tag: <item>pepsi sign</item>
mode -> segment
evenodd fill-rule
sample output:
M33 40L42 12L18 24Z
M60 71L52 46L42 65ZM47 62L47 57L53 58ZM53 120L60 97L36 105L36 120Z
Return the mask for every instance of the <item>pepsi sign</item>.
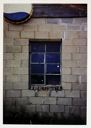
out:
M33 10L32 4L5 4L4 7L4 16L5 20L11 23L15 24L19 24L23 23L27 21L31 18Z

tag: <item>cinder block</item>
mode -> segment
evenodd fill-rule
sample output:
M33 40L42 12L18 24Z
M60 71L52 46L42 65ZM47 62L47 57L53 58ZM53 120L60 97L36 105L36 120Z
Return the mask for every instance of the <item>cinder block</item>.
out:
M71 53L67 53L63 52L62 55L62 60L71 60Z
M29 103L34 104L43 104L44 102L44 98L42 97L29 97Z
M31 114L31 112L36 112L36 106L34 105L26 105L26 112L27 112Z
M4 30L8 30L8 28L9 24L5 21L4 22Z
M81 98L82 98L86 99L87 97L87 91L82 91L80 92L81 94Z
M65 67L77 67L78 65L77 61L75 60L62 60L62 66Z
M77 82L78 81L78 77L75 75L62 75L62 82Z
M69 113L70 111L70 106L65 106L64 110L65 108L64 112L66 113Z
M9 30L18 31L19 31L23 30L23 26L17 25L19 26L15 25L9 24Z
M28 61L29 57L28 53L14 53L14 59L18 61L23 60Z
M18 82L13 82L13 89L28 89L29 87L28 88L29 84L28 86L28 81L24 82L26 81L20 81Z
M14 45L22 45L20 46L24 45L22 46L28 46L29 42L29 39L15 39L14 41Z
M71 46L63 45L62 49L62 53L78 53L79 51L79 47L77 46L73 46L69 45Z
M35 39L49 39L49 37L48 32L44 31L45 32L41 31L39 32L35 32Z
M40 97L44 96L42 97L48 97L49 95L49 91L38 91L38 96L42 96Z
M73 40L71 39L66 39L62 41L62 45L67 46L72 46L73 44Z
M78 53L80 54L74 53L76 54L72 54L72 59L75 60L83 60L81 59L86 60L87 60L87 54L82 54Z
M39 25L38 26L38 31L43 32L41 31L45 32L49 32L52 31L52 25L48 24L43 25L45 24L41 24Z
M34 38L34 31L22 31L21 34L21 38Z
M84 67L85 69L87 66L87 60L83 58L81 60L77 60L77 67L82 68Z
M6 38L5 36L4 41L4 46L7 45L13 46L14 42L14 39L12 38L7 38L9 37Z
M46 20L47 24L59 24L59 20L61 19L58 18L47 18Z
M46 18L31 18L31 20L25 24L27 24L28 25L33 24L42 25L40 24L45 24L46 22Z
M28 74L28 68L23 67L19 67L18 69L18 67L14 67L13 71L14 69L14 74Z
M7 46L9 45L5 46L5 52L8 53L18 53L19 52L20 54L21 50L21 46Z
M6 82L6 76L8 75L4 74L3 75L3 82Z
M29 46L22 46L22 53L27 53L25 52L29 53Z
M85 25L81 25L81 30L83 31L87 31L87 24L83 24Z
M80 90L85 90L86 92L87 88L87 83L85 82L83 83L81 83Z
M6 78L6 82L19 82L20 80L20 76L18 75L7 75Z
M82 53L86 53L87 55L87 46L79 46L79 52Z
M24 31L31 31L29 32L34 31L38 31L38 25L36 24L30 23L32 24L26 24L22 27L24 27Z
M13 68L10 67L9 69L8 67L6 68L4 67L3 71L4 75L10 75L11 73L11 76L14 72Z
M5 106L10 107L10 106L14 106L15 104L15 99L14 98L10 98L9 96L9 98L5 97L4 102Z
M6 97L20 97L21 96L21 92L18 90L7 90L6 93Z
M71 106L70 109L70 113L76 116L76 115L80 115L81 111L80 113L80 107L78 106Z
M76 90L71 90L73 91L69 90L65 90L65 96L68 97L80 97L80 91Z
M81 107L81 117L86 120L87 112L87 108L85 107Z
M21 74L20 77L21 81L24 82L28 82L29 81L28 78L29 80L29 75L27 74Z
M35 94L34 90L22 90L22 97L26 97L29 96L27 97L31 96L29 97L35 96Z
M7 68L6 67L6 60L4 60L3 63L3 67Z
M87 18L74 18L73 20L73 24L81 24L79 25L86 23L87 23Z
M65 23L68 24L66 23L71 24L73 23L73 18L61 18L62 23Z
M10 60L14 59L14 57L13 53L4 53L3 55L3 59L6 60Z
M25 67L28 68L29 62L25 60L21 60L21 67Z
M62 105L50 105L50 112L64 112L64 106Z
M86 39L87 37L87 32L83 31L68 31L66 32L65 33L65 39Z
M81 75L80 78L80 83L85 82L87 82L87 75Z
M63 66L62 70L62 74L71 74L71 68L64 68Z
M47 97L47 99L45 96L44 103L45 104L56 104L56 98Z
M15 60L8 60L4 63L6 63L6 67L11 67L9 68L16 67L21 67L21 61Z
M58 98L57 100L57 104L66 105L72 105L72 98Z
M85 68L72 68L72 74L75 75L83 75L87 74L87 69Z
M60 32L56 31L58 32L53 31L51 32L49 32L49 39L57 39L64 38L64 32Z
M87 44L87 39L82 39L84 38L80 39L73 39L73 45L78 46L86 46Z
M49 112L49 105L36 105L36 111L39 112Z
M20 37L20 33L16 31L5 31L6 38L19 38Z
M4 90L14 89L13 88L13 82L4 82L3 85Z
M66 31L65 34L65 39L77 39L78 37L78 31Z
M57 25L58 24L52 24L52 31L66 31L67 29L66 25L65 24L61 24Z
M64 91L51 91L51 97L64 97Z
M67 28L68 30L79 31L80 31L80 25L72 25L74 24L70 25L68 23Z
M78 82L76 83L72 83L72 90L80 90L80 86L81 86Z
M70 90L71 88L71 83L66 82L68 83L62 82L62 87L63 89L67 89Z
M81 106L85 106L86 104L86 100L83 98L73 98L73 105Z
M81 90L86 91L87 85L86 83L72 83L72 90Z
M16 103L17 106L22 105L27 105L28 103L28 98L26 97L20 97L19 99L19 97L15 99Z

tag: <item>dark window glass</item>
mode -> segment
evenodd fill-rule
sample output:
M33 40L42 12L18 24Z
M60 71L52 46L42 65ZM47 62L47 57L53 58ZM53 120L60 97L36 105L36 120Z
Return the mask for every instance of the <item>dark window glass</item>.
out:
M44 73L44 64L31 64L31 73Z
M31 43L31 52L45 52L45 44L41 43Z
M47 85L60 85L61 77L60 72L61 74L61 60L60 55L61 57L60 48L60 43L58 42L52 42L48 41L50 42L42 41L44 42L40 41L34 41L34 42L32 41L29 46L30 46L29 48L30 58L29 56L30 60L30 72L29 70L30 76L30 85L35 84L42 85L40 84Z
M46 75L46 84L49 85L59 85L60 83L60 75Z
M31 57L31 62L38 63L43 63L44 61L44 54L32 54Z
M60 52L60 44L58 43L48 43L46 46L46 51L49 52Z
M44 84L44 76L42 75L31 75L31 84Z
M46 62L49 63L60 63L60 54L52 53L47 53L46 56Z
M47 64L47 73L54 74L60 74L60 64Z

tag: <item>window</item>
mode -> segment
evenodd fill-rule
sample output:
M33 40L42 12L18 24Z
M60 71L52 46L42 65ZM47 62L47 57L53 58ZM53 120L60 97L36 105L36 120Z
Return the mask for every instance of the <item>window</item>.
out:
M29 46L29 82L31 87L31 85L35 86L38 85L36 86L40 86L42 85L47 86L51 85L53 86L60 85L61 83L61 40L59 41L30 41Z

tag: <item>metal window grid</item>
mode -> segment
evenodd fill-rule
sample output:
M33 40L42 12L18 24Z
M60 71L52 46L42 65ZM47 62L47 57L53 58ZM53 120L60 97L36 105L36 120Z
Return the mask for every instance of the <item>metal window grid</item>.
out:
M61 59L62 55L62 39L60 40L30 40L29 43L29 87L32 86L53 86L51 85L47 85L46 82L46 75L53 75L51 76L56 75L54 76L60 75L60 84L58 85L61 85L61 74L62 76L61 72L58 74L47 73L46 70L47 72L46 67L47 69L47 64L59 64L61 69L62 67L62 57ZM60 63L47 63L46 60L46 54L48 53L52 53L61 55L60 56ZM47 52L46 49L46 44L51 43L49 42L54 43L59 42L60 44L60 52ZM31 49L31 43L42 43L42 41L44 45L45 43L45 52L32 52ZM30 71L31 67L31 64L44 64L44 73L31 73L31 69ZM44 84L32 84L31 81L31 75L38 75L36 74L41 75L45 76L44 77ZM44 62L36 63L35 63L31 61L31 56L34 54L44 54Z

